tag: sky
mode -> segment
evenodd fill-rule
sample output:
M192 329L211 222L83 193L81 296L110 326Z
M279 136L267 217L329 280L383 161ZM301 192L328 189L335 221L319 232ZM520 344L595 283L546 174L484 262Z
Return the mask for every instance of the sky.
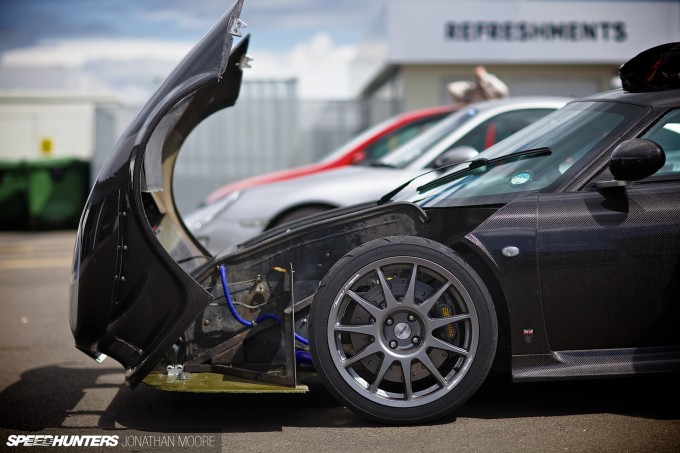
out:
M146 98L182 57L232 4L233 0L0 0L0 88L31 89L39 86L53 90L63 89L82 92L113 93L124 101L139 102ZM248 25L246 32L252 34L249 54L255 59L245 78L298 78L298 92L302 98L346 98L352 96L347 72L359 44L379 10L382 0L246 0L241 17Z

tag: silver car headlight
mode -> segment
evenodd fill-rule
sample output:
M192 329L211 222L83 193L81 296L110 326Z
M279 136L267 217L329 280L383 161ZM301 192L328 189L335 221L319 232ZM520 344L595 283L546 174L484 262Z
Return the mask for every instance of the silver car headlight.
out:
M195 211L186 216L186 224L189 229L193 231L197 231L206 226L231 205L240 198L242 191L235 191L222 198Z

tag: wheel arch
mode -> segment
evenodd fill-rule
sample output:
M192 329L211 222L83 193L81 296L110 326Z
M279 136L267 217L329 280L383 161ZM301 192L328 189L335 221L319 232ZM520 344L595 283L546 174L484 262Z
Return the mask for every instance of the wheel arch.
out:
M493 362L491 372L497 375L511 376L511 360L512 354L510 330L510 322L509 311L506 298L499 280L492 267L480 253L467 243L459 241L448 247L461 256L464 260L482 279L490 293L495 310L498 323L498 338L497 342L496 355Z
M294 205L289 207L275 215L269 222L266 227L265 231L280 225L281 220L294 213L300 211L307 209L317 209L321 211L334 209L340 207L338 205L326 202L306 202L306 203Z

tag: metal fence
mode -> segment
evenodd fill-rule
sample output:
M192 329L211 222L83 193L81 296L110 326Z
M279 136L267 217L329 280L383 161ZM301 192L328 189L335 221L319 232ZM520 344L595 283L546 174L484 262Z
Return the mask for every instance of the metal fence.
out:
M255 175L305 164L318 160L365 129L401 111L401 103L393 101L374 101L368 102L356 100L330 101L311 101L297 99L295 80L244 82L239 100L234 107L216 113L202 122L188 137L175 167L174 184L177 206L181 213L187 213L196 208L211 191L227 183ZM103 105L97 108L95 154L92 161L93 171L96 175L119 136L138 111L139 107Z

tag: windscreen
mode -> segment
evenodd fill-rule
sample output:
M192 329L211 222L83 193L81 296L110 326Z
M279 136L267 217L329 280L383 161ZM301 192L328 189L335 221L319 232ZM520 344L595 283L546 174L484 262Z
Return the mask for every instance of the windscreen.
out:
M479 111L473 107L452 113L427 131L381 159L380 162L386 166L397 168L404 168L417 159L426 153L432 148L440 143L441 140L470 120L478 115Z
M365 150L367 159L375 159L388 154L398 147L398 142L405 143L411 140L421 132L440 120L447 113L433 114L399 127L388 133L380 139L372 143ZM332 162L346 155L385 130L391 127L398 121L396 118L389 118L366 130L322 159L321 163ZM393 146L393 142L397 142L397 146Z
M416 179L394 199L418 202L422 207L466 205L473 199L495 195L516 194L543 189L549 186L583 159L604 149L615 141L645 113L646 108L629 104L605 102L575 102L555 112L478 155L478 158L493 159L523 150L549 148L551 153L547 155L513 159L493 165L482 166L472 171L463 173L459 178L439 186L431 184L427 190L419 189L424 183ZM450 173L466 168L466 163L451 169Z

